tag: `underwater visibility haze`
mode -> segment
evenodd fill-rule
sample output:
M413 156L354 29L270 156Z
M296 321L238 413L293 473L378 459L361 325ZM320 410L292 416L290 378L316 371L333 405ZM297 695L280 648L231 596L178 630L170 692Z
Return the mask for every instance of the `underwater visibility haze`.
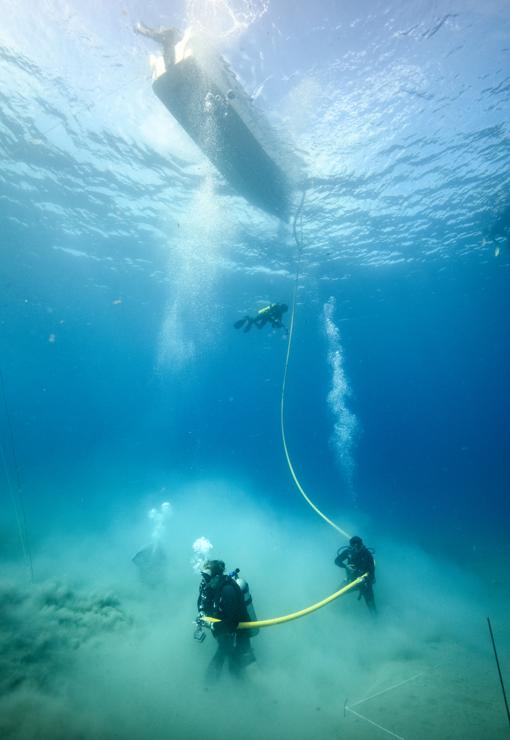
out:
M505 0L320 2L277 0L204 0L107 2L2 0L0 55L0 736L17 740L145 738L414 738L502 738L508 735L507 715L485 617L490 616L503 677L510 683L509 563L510 417L510 7ZM295 613L340 590L346 575L333 561L355 534L375 553L375 616L354 589L305 617L262 629L251 640L255 660L243 670L211 675L208 665L219 641L205 625L203 642L193 639L201 568L210 557L248 580L258 620ZM162 46L140 29L178 28L183 50L179 80L162 67ZM279 321L263 311L274 303L287 306Z

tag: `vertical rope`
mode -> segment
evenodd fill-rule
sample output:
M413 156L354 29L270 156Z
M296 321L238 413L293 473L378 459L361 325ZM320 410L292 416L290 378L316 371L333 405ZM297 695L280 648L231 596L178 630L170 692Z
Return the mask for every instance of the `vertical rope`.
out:
M340 527L323 513L313 502L302 487L293 466L288 449L285 430L285 403L288 369L294 330L297 299L297 293L299 285L301 260L304 247L303 230L303 213L306 190L304 187L299 207L296 212L293 224L293 233L298 249L292 303L292 307L282 387L280 405L280 423L282 443L288 467L295 484L300 493L308 504L323 520L346 538L350 539L351 535L345 530Z
M491 622L489 617L487 617L487 621L492 645L496 664L503 696L507 717L509 723L510 725L510 713L504 683L500 665L493 632Z

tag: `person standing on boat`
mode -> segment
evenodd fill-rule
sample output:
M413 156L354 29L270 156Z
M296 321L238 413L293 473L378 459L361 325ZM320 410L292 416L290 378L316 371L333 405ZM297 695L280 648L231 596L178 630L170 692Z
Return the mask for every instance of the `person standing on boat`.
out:
M175 64L175 46L182 38L182 33L173 27L154 29L147 26L142 22L138 22L134 28L134 32L138 34L154 40L162 46L163 50L163 57L165 64L167 70Z

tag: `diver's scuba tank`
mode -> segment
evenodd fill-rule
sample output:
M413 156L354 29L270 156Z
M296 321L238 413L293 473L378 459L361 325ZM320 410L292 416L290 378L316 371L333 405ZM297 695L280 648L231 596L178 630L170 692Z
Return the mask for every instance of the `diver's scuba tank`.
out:
M262 316L264 314L268 312L272 309L275 304L269 304L258 310L257 313L258 316Z
M248 583L245 579L239 576L240 569L237 568L228 575L236 582L240 589L243 597L244 603L248 617L248 621L253 622L258 620L254 609L253 602ZM253 637L259 633L259 628L254 628L247 630L243 630L249 637Z

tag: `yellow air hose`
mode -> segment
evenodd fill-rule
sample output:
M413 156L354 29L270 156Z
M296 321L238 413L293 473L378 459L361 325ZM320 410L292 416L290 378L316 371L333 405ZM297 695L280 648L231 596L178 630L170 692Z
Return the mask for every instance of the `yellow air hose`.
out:
M285 396L288 368L293 336L300 270L300 261L303 248L303 238L297 234L297 223L302 214L306 190L303 190L302 198L294 220L293 231L298 249L298 254L294 286L291 317L280 403L280 424L282 441L286 459L290 472L298 490L309 505L323 520L346 538L350 539L351 535L345 530L336 524L323 513L312 501L301 486L294 469L287 446L284 421L285 415ZM256 629L286 623L303 617L325 606L343 595L362 583L368 576L367 572L357 578L326 598L308 607L290 614L270 619L250 622L240 622L237 629ZM210 624L221 622L216 617L202 616L200 621Z
M316 603L299 611L283 616L265 620L261 620L250 622L239 622L237 629L254 629L272 626L295 620L307 615L325 606L354 588L360 584L368 577L368 573L365 573L336 592ZM200 620L212 624L222 620L207 616L203 616Z
M284 417L285 419L285 400L288 369L294 329L298 287L300 275L300 262L304 244L302 234L302 213L305 199L306 189L304 189L300 204L296 213L293 225L293 232L296 243L298 247L298 253L294 285L291 316L289 331L280 405L280 418L281 436L286 460L292 477L300 493L312 509L328 524L347 539L351 538L350 534L331 520L316 506L305 492L298 479L291 460L287 445L286 439ZM298 236L297 230L298 218L300 221L300 226L301 234Z

